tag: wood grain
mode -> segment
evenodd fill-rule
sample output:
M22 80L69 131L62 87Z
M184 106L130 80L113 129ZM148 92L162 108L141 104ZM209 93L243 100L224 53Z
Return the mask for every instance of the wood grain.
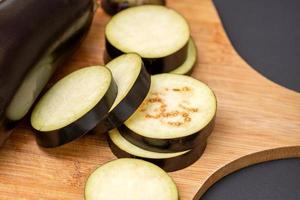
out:
M194 71L193 76L207 83L215 91L218 101L218 110L215 130L209 140L207 148L202 158L193 165L183 170L170 174L179 186L181 200L191 200L200 188L210 176L231 162L244 156L265 150L276 148L300 145L300 94L284 88L268 80L255 71L239 57L228 40L216 11L211 0L189 0L181 1L169 0L168 5L183 14L190 23L192 34L198 46L198 63ZM21 199L25 200L40 199L62 199L66 200L83 199L83 191L86 178L97 166L115 158L111 152L105 140L105 136L89 135L67 145L54 149L43 149L38 147L26 120L25 119L0 151L0 199L11 200ZM110 18L98 9L91 31L78 52L72 58L57 74L52 83L67 74L81 67L90 65L103 64L102 58L104 43L103 29ZM296 148L297 154L300 149Z

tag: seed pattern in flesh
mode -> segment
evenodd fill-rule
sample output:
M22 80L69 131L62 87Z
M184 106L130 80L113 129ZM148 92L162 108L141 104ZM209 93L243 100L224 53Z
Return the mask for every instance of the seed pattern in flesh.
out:
M190 107L187 106L188 102L184 100L178 104L177 109L172 111L167 111L167 105L163 98L167 91L168 93L173 92L188 93L192 91L192 89L188 87L182 87L180 88L164 88L163 92L154 92L150 93L150 96L143 103L140 109L140 111L144 113L145 114L145 118L155 119L159 120L162 124L169 124L167 125L178 127L190 122L191 122L191 118L190 114L193 113L199 112L199 109ZM150 113L147 108L148 108L150 104L159 106L155 110L154 108L154 113ZM169 120L175 118L180 118L177 120ZM185 95L189 95L187 94L182 94Z

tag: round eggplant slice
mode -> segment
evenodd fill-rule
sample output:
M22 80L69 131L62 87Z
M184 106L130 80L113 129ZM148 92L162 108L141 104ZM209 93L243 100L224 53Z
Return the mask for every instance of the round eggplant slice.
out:
M93 66L78 70L70 74L59 81L42 97L33 110L31 117L31 125L35 130L38 144L45 147L55 147L72 141L84 135L93 128L106 117L117 95L117 87L112 77L110 70L104 67L98 66Z
M145 5L166 5L166 1L164 0L102 0L101 3L101 5L105 12L111 15L113 15L121 11L130 7Z
M143 61L148 71L153 74L172 71L183 64L187 57L188 46L188 42L190 38L190 32L188 24L182 16L173 10L163 6L153 5L145 5L127 9L114 16L107 25L105 30L106 42L106 49L108 56L112 59L124 53L128 53L133 52L139 54L143 59Z
M101 123L97 127L97 132L103 133L114 128L122 125L138 108L142 103L146 97L150 89L151 78L144 66L141 57L136 54L125 54L118 57L113 60L106 65L111 71L114 79L118 87L118 94L116 99L114 103L111 108L107 118Z
M153 163L160 167L169 172L180 170L187 167L191 165L199 159L203 153L205 149L206 145L206 139L203 142L193 149L174 153L161 153L149 151L134 145L124 138L120 133L118 129L115 129L109 132L109 144L111 149L115 156L119 158L137 158L145 160Z
M195 65L197 61L197 48L195 43L193 39L191 38L189 41L188 47L188 51L186 60L185 61L182 65L170 72L170 73L186 75L190 75L192 72L193 68Z
M161 74L152 76L150 92L144 102L139 108L125 123L126 127L121 128L121 134L128 140L134 144L148 150L159 152L176 152L191 149L206 140L213 130L217 106L216 98L212 90L205 84L189 76L173 74Z
M170 176L164 171L151 163L137 159L124 158L111 161L97 168L89 177L85 186L85 200L156 200L179 200L179 195L176 185Z

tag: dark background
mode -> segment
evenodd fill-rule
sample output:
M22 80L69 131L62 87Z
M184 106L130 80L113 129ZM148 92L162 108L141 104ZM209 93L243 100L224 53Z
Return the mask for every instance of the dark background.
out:
M211 187L200 200L300 200L300 158L288 159L267 162L249 167L227 176Z
M296 91L300 92L300 4L300 0L244 0L214 0L215 5L220 16L226 31L233 45L241 56L255 69L269 79L281 85Z

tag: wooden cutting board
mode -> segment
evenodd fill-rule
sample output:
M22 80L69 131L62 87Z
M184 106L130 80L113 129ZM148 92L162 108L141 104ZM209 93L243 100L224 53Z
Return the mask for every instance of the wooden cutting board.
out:
M181 200L191 200L204 183L208 179L202 191L213 182L209 177L221 168L233 161L244 156L269 149L300 145L300 94L284 88L268 80L248 66L237 54L228 40L216 11L211 0L186 0L182 1L168 0L169 6L177 10L185 16L190 23L192 34L198 46L198 63L192 76L207 83L215 91L218 101L218 112L215 130L209 140L207 148L202 158L193 165L183 170L169 174L174 178L179 188ZM37 146L34 136L25 120L6 143L0 151L0 199L10 200L23 199L31 200L36 199L62 199L66 200L83 199L84 184L87 177L97 166L116 158L111 152L105 140L105 136L93 135L88 135L74 142L55 149L43 149ZM110 18L98 9L91 31L78 52L72 58L57 74L52 83L67 74L83 66L103 64L102 58L104 47L104 27ZM262 160L273 157L291 154L300 156L300 147L286 148L282 151L272 151L272 154L265 155ZM251 159L245 158L239 161L240 165L232 166L231 170L250 163ZM214 174L215 180L224 174ZM258 161L252 159L253 163Z

